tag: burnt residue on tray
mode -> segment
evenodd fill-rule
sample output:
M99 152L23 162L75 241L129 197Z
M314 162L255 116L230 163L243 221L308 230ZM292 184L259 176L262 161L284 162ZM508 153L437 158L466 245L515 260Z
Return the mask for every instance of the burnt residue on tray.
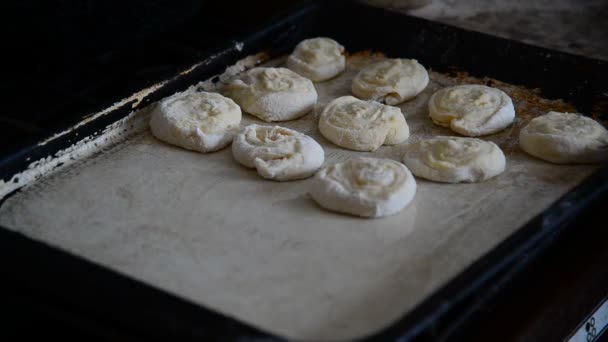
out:
M550 111L565 112L578 112L573 104L567 102L562 99L548 99L542 96L542 90L539 88L530 88L501 81L491 77L476 77L465 71L452 71L444 74L455 79L456 84L480 84L500 89L506 93L512 98L518 118L528 121ZM363 66L374 60L381 60L387 57L385 53L368 50L364 50L347 55L349 63L356 66ZM598 108L596 112L606 111L606 108ZM598 119L600 113L594 113L594 118Z
M572 104L568 103L561 99L555 99L553 100L542 97L540 88L528 88L524 86L515 85L489 77L478 78L470 75L468 72L456 72L454 76L459 83L464 84L482 84L491 87L497 88L508 94L513 100L516 112L518 117L527 121L551 111L566 112L576 112L576 108Z
M533 119L543 115L551 111L575 113L578 112L575 106L561 99L548 99L543 97L541 89L537 88L529 88L524 86L511 84L489 77L478 78L471 75L467 72L462 71L456 72L448 73L449 77L453 77L457 84L479 84L500 89L510 96L515 107L516 117L511 127L504 130L510 135L503 141L498 143L501 148L507 153L514 151L518 148L519 131Z

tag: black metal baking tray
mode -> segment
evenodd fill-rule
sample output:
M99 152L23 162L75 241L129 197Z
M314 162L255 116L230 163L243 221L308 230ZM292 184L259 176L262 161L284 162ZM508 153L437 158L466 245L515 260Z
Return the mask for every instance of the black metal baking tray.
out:
M166 96L219 73L242 57L262 51L275 55L287 53L302 39L320 35L334 37L351 51L370 50L383 52L390 56L405 56L423 61L424 65L440 72L465 71L474 76L489 77L532 88L540 88L543 97L563 100L572 104L583 113L604 122L608 119L608 63L553 51L444 25L352 2L334 2L312 1L302 4L281 18L246 35L238 37L208 52L209 58L188 73L177 75L165 86L146 97L135 108L141 108ZM50 306L61 306L61 319L112 332L110 336L125 336L136 339L156 340L179 339L272 340L280 338L201 307L72 255L2 228L0 232L0 258L11 292L5 292L12 298L46 302ZM455 336L467 320L499 293L525 266L552 246L559 237L575 229L574 222L589 208L608 198L608 167L604 166L431 296L410 313L388 328L373 335L369 339L394 340L444 339ZM84 137L93 136L106 126L124 117L133 110L131 102L40 145L33 145L0 161L0 176L5 181L27 168L30 162L51 155ZM238 49L234 42L243 42L243 49Z

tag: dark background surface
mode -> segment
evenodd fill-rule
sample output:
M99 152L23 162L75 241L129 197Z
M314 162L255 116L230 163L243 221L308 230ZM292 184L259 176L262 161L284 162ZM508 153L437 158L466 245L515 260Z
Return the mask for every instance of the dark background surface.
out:
M102 109L134 92L174 75L200 60L208 49L237 34L246 32L278 15L298 1L235 1L169 0L93 1L89 0L39 1L2 1L0 28L3 33L3 54L6 59L0 84L3 103L8 105L0 113L0 154L4 154L51 135L68 122L74 122L82 116Z
M297 1L126 1L18 1L3 2L2 21L4 35L3 50L6 60L0 85L4 103L8 104L0 114L0 156L52 134L68 122L74 122L85 114L100 110L138 90L174 75L202 58L206 50L233 35L246 32L281 14ZM482 312L461 335L463 340L559 340L573 329L608 292L608 250L605 246L608 236L602 211L597 209L579 224L579 232L562 237L561 247L536 262L504 292L504 296ZM85 338L89 340L149 340L145 333L130 331L128 327L111 326L104 320L87 317L85 312L75 312L43 294L31 294L13 289L4 292L3 317L0 340L19 340L36 336Z

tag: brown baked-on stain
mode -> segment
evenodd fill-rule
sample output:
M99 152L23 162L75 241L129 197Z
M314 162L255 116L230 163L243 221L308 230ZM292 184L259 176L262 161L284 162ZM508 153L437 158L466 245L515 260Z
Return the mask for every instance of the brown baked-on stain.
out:
M388 57L382 52L378 52L370 50L364 50L362 51L358 51L354 53L350 54L351 53L345 51L345 54L348 64L356 68L361 68L371 63L382 60Z
M527 122L536 117L545 114L550 111L567 112L577 112L576 108L572 105L560 99L556 100L549 100L541 97L541 93L540 89L530 89L522 86L518 86L503 82L489 77L479 78L471 76L468 72L459 71L451 74L455 79L458 84L482 84L502 90L512 98L517 116ZM349 63L355 67L360 68L366 65L370 64L370 58L374 62L387 58L384 53L370 50L363 50L351 54L345 51L345 54Z
M590 116L595 120L602 123L606 127L608 128L608 93L604 93L599 96L599 99L596 100L592 107Z
M345 53L347 57L356 58L377 58L381 59L386 58L386 55L382 52L375 51L371 50L361 50L363 51L358 51L352 54L347 51L345 51Z
M454 71L443 75L452 80L443 86L462 84L480 84L496 88L501 90L511 97L515 108L516 117L512 125L500 132L482 137L497 143L505 153L513 152L519 149L518 144L520 130L533 119L552 111L578 113L577 109L571 104L566 102L561 99L546 99L541 96L541 90L537 88L533 89L515 85L500 81L493 78L487 77L480 78L472 76L467 71ZM350 54L346 51L345 55L349 65L357 69L362 68L367 65L387 58L387 56L383 53L370 50L365 50ZM428 69L429 75L433 78L431 69Z
M456 72L455 76L459 84L481 84L502 90L510 96L513 101L517 117L528 122L534 118L545 114L550 111L577 113L577 109L572 105L565 102L561 99L556 99L552 100L541 97L541 90L538 88L532 89L503 82L489 77L479 78L471 76L466 72Z
M507 128L503 131L486 137L498 136L504 134L503 138L496 141L503 151L508 154L519 149L519 131L533 119L543 115L551 111L578 113L577 109L572 105L560 99L546 99L541 96L541 90L537 88L533 89L515 85L504 82L488 77L479 78L471 76L466 72L455 72L450 74L458 84L481 84L502 90L511 97L515 108L516 117L512 125Z

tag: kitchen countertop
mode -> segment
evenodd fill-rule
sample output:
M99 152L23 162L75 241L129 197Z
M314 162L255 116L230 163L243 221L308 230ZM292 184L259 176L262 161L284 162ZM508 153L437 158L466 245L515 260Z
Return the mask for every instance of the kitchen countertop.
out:
M426 6L415 10L403 11L412 15L468 29L486 33L547 48L594 58L608 60L608 2L604 0L515 0L508 1L495 0L435 0Z

